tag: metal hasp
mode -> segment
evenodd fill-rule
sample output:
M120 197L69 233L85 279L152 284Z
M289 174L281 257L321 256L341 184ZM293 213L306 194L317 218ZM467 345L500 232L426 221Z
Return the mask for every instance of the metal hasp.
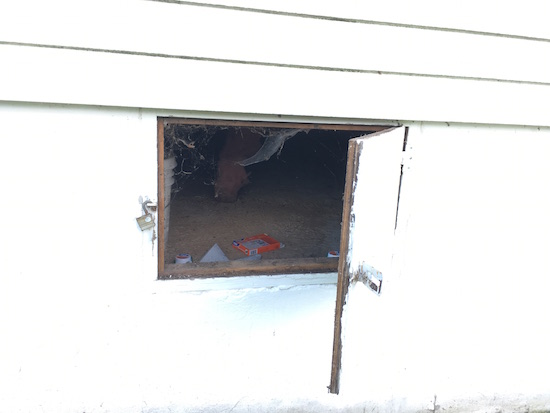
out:
M378 295L382 294L381 293L381 289L382 285L383 277L382 273L366 263L362 263L357 271L353 272L351 278L351 282L361 282L365 284L368 288Z

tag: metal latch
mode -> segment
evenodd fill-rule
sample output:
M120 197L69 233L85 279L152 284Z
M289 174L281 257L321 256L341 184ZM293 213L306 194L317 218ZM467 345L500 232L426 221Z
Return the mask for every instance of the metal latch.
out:
M366 263L362 263L357 271L352 274L351 281L354 282L362 282L377 295L381 295L381 289L382 285L383 277L382 273Z

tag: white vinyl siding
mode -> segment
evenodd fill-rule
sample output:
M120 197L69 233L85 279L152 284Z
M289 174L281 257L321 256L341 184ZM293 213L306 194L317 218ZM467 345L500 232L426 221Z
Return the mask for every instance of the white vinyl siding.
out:
M276 12L321 16L326 18L358 20L374 22L386 22L390 24L416 26L447 28L451 30L456 30L495 33L505 35L550 39L550 27L547 23L547 17L550 13L550 4L543 0L529 0L518 2L505 2L494 0L485 0L481 2L477 0L452 1L422 0L412 2L408 0L395 0L379 1L375 3L358 0L343 0L336 2L312 0L265 0L260 3L255 0L207 0L202 2L223 7L261 9Z
M73 3L56 1L33 5L33 14L25 4L0 5L0 57L8 64L1 70L0 87L2 100L82 104L215 112L399 120L419 120L539 125L550 125L546 109L541 104L550 94L550 41L510 35L475 32L424 25L426 21L395 23L389 19L385 21L364 20L366 11L358 12L357 19L328 19L317 6L310 4L311 14L298 10L271 12L238 8L149 1L83 2ZM402 99L387 98L396 92Z

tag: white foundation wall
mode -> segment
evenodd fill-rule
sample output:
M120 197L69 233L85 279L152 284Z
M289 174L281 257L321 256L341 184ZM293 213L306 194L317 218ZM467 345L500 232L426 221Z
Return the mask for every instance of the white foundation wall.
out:
M350 285L343 318L341 395L359 400L370 400L379 411L529 411L550 409L550 302L547 295L550 290L550 192L547 181L550 176L550 130L546 128L507 127L446 124L415 123L410 125L403 173L397 229L392 219L382 234L394 239L378 255L391 263L383 268L372 262L384 275L382 294L377 296L360 283ZM370 230L361 225L379 214L368 195L359 188L367 170L360 164L355 203L365 206L355 216L356 229L352 245L355 255L367 257L373 254L364 247L372 243ZM393 212L397 199L397 184L389 187Z
M410 124L397 230L382 295L377 297L361 285L351 286L345 311L341 395L328 395L336 288L334 274L312 278L305 276L243 277L229 280L155 281L157 256L151 231L142 233L134 221L141 211L139 196L156 198L156 118L151 111L3 103L0 108L0 126L4 149L0 154L3 222L0 268L0 412L258 411L419 411L438 407L459 411L513 411L549 409L550 362L546 352L550 346L548 293L549 199L545 184L550 172L546 161L550 148L549 129L445 124ZM356 232L353 249L361 249L363 234ZM357 220L370 214L367 208L356 215Z
M141 232L135 220L141 213L140 197L157 198L157 117L137 109L123 109L0 103L0 183L3 221L0 253L0 412L60 412L221 411L235 407L235 411L285 411L296 406L312 412L339 402L327 393L330 375L336 283L336 274L312 276L248 277L224 280L180 281L157 282L157 244L152 239L152 231Z
M397 0L374 6L350 0L336 3L271 1L258 5L247 0L212 1L210 5L181 1L57 1L5 2L0 5L0 61L0 121L0 412L327 411L517 411L550 410L548 269L550 223L547 187L550 132L547 102L550 88L548 6L541 1L493 5L470 1L444 6L430 0L414 4ZM391 240L382 296L377 297L359 285L351 286L344 314L341 395L328 395L336 289L334 274L313 279L303 275L186 282L157 282L157 245L153 231L141 232L134 219L141 214L140 197L157 198L156 115L256 120L282 120L336 123L404 123L410 126L397 229L389 228ZM368 233L355 233L353 249L359 252ZM355 216L376 220L366 208Z

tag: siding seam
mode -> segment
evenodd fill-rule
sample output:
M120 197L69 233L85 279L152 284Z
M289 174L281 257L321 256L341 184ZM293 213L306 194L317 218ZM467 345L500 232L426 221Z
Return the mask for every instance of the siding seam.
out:
M212 8L264 14L276 15L309 19L325 20L370 25L396 27L423 30L456 33L504 38L550 43L550 39L532 36L508 34L465 29L451 28L410 24L403 23L387 22L363 19L358 19L330 16L293 12L264 9L216 4L201 3L184 0L144 0L147 1L161 3L176 4L190 6Z
M0 41L0 45L25 47L30 48L37 48L88 52L149 57L208 62L238 64L256 66L288 68L306 70L313 70L331 72L340 72L412 77L461 80L503 83L543 86L550 86L550 82L531 81L525 80L476 77L468 76L416 73L410 72L385 71L369 69L359 69L304 65L269 62L251 61L194 56L165 54L124 50L119 50L95 48L45 44L4 41Z

